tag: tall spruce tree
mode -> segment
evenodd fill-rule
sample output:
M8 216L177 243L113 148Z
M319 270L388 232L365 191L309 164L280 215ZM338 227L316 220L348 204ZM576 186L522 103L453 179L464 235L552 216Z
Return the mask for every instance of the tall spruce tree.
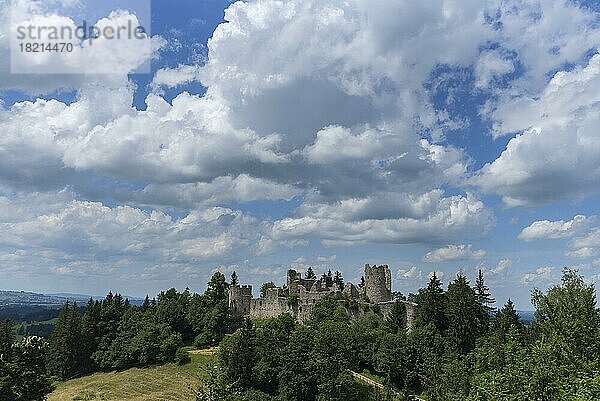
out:
M49 342L48 357L48 369L51 374L63 379L68 379L82 372L81 326L81 322L76 304L72 305L67 301L60 313L56 325Z
M238 279L238 275L237 274L234 270L231 276L231 286L237 286L239 283Z
M512 327L515 327L519 333L523 333L524 329L524 324L515 309L513 301L509 298L506 303L498 312L494 318L492 325L494 333L497 335L501 342L503 342Z
M81 348L82 354L81 356L82 370L85 374L95 370L95 364L92 358L98 347L99 335L98 325L100 321L101 305L99 301L94 301L91 297L87 304L85 312L81 320Z
M492 313L494 309L491 305L495 304L495 299L492 297L488 287L487 287L485 283L483 274L481 269L479 269L478 274L476 281L475 292L477 301L479 305L479 311L478 316L480 328L480 333L486 333L489 329Z
M415 300L418 305L415 321L416 326L424 327L432 323L440 333L444 333L448 327L447 318L445 312L446 297L440 280L434 271L425 290L421 288L415 298Z
M0 322L0 358L7 361L11 360L12 352L12 346L15 341L15 337L13 329L13 324L9 319Z
M331 270L328 270L328 272L323 274L321 278L321 279L326 287L328 288L332 287L333 283L333 276Z
M333 277L333 283L337 285L340 291L344 289L344 280L341 272L336 270Z
M313 280L316 279L316 276L312 268L312 267L309 266L306 272L305 277L305 278L309 280Z
M455 280L449 284L446 296L447 301L446 308L446 313L448 321L448 326L447 337L450 343L458 353L466 354L474 349L476 339L479 334L479 324L478 316L480 311L475 292L470 286L466 277L462 274L458 274Z

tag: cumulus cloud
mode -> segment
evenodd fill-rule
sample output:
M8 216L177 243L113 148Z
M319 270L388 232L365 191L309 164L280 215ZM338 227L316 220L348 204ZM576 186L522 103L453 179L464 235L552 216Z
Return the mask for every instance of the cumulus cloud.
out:
M433 263L445 262L463 260L478 260L483 258L486 253L484 250L473 250L471 244L467 245L449 245L445 247L436 249L425 254L422 259L424 262Z
M34 94L48 93L58 89L77 89L86 85L100 85L117 88L127 83L127 75L158 56L158 51L166 42L158 36L141 39L131 39L126 34L112 39L101 36L96 39L83 41L74 36L60 39L60 43L69 43L73 45L73 50L69 52L47 53L28 53L11 50L11 45L16 47L17 43L11 43L11 38L15 39L18 26L51 27L58 27L60 32L68 27L74 33L79 23L65 14L81 5L76 2L44 2L28 0L16 1L0 0L0 89L15 89ZM118 27L137 26L141 25L136 15L128 11L116 10L91 24L102 30L109 27L117 31ZM42 32L42 37L35 39L39 42L56 43L50 36L52 31L47 29Z
M422 271L415 266L412 266L411 268L407 270L399 269L397 273L397 278L400 279L421 279L423 275L422 276Z
M129 266L143 266L159 262L184 264L221 260L248 253L251 248L257 244L261 228L256 220L235 210L215 207L191 212L178 219L157 210L146 211L128 206L109 207L100 203L70 199L66 194L62 194L64 201L44 206L46 195L34 196L30 194L26 197L32 204L42 206L33 210L23 210L22 200L0 197L0 215L7 216L21 214L16 218L2 218L0 225L0 248L17 250L24 256L36 259L38 267L48 259L55 259L57 273L65 274L74 269L73 263L77 261L91 261L118 264L123 263Z
M588 226L591 219L583 215L576 215L572 220L566 221L562 220L556 221L543 220L534 222L529 226L524 228L518 236L519 239L526 241L530 241L544 239L556 239L572 237L575 234Z
M475 84L476 88L481 89L488 89L496 79L501 78L503 75L514 72L515 69L513 60L500 52L496 51L484 51L479 57L476 63L475 68L476 81Z
M506 150L494 161L485 165L473 181L486 191L498 193L509 206L538 204L558 199L583 197L595 193L600 183L600 160L597 156L600 151L600 140L597 134L597 127L600 122L600 54L595 54L585 67L576 67L572 71L556 73L539 97L517 97L500 105L494 112L494 118L499 121L496 130L500 135L515 131L520 133L508 142Z
M264 1L232 3L208 43L208 58L200 65L181 65L155 73L145 111L133 109L134 89L126 74L155 54L142 54L125 46L118 49L114 74L107 78L58 75L47 81L4 74L8 37L0 35L0 87L47 93L59 88L77 88L77 99L70 103L39 99L0 109L0 185L7 186L0 204L3 243L24 250L26 241L44 251L46 260L58 260L87 247L100 255L116 255L115 267L157 258L144 273L158 278L158 270L186 272L194 261L233 258L239 248L264 255L280 246L303 246L315 238L327 246L379 243L446 245L484 236L495 222L493 214L476 195L464 190L471 163L464 151L445 142L445 133L468 125L433 106L425 84L439 66L453 66L475 70L475 89L494 95L481 114L493 121L495 136L521 131L500 157L477 174L473 182L487 191L500 193L508 204L530 204L569 193L584 194L596 186L598 143L594 137L598 56L591 59L587 67L556 75L544 91L548 74L569 63L577 63L599 40L592 13L569 2L535 2L424 1L414 4L386 0ZM299 198L301 206L282 217L258 221L224 204ZM180 92L169 104L160 90L199 80L207 89L202 97ZM53 198L37 211L27 207L25 199L13 195L15 190ZM46 18L52 16L41 2L21 1L25 8L37 3L41 9L24 9L24 15ZM481 259L481 252L464 245L453 250L463 257ZM57 275L78 269L71 260L55 265ZM500 85L502 78L524 71L508 90ZM102 24L134 17L123 12L104 17ZM97 60L83 50L77 53L80 62ZM99 43L97 55L109 60L107 47ZM153 52L164 44L160 38L151 38ZM183 217L173 217L164 211L175 207ZM0 11L0 25L7 26L8 14ZM107 198L116 203L109 206L96 200ZM65 186L73 192L70 196L59 194ZM6 257L22 257L8 251Z
M577 258L584 259L589 258L595 255L596 253L595 249L591 247L583 247L581 248L569 251L566 252L565 255L572 258Z
M438 200L430 209L422 211L420 215L412 217L407 216L400 210L391 210L392 214L387 216L377 216L376 210L363 209L362 211L371 215L357 220L356 201L341 202L333 205L323 204L310 204L301 206L297 216L276 221L272 227L271 238L277 240L304 239L311 237L320 237L325 246L347 246L355 243L376 242L401 244L414 243L433 243L446 240L448 238L463 238L470 235L480 235L488 230L494 222L493 216L484 206L482 202L472 196L456 196L444 198L438 193Z
M200 67L193 65L180 65L175 68L165 68L157 70L151 84L154 90L160 90L160 88L165 87L170 88L200 80L199 79Z
M495 274L501 274L505 272L509 269L512 264L511 260L507 259L501 259L496 266L490 269L491 272Z
M553 278L556 268L547 266L538 268L533 272L528 273L524 274L521 278L521 283L525 285L529 285L533 284L538 285L546 284L553 281L554 277Z

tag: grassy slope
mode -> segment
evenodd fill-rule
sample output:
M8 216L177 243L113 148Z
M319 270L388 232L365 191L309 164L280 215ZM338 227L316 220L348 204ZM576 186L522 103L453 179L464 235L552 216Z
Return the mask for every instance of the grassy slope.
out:
M57 384L56 390L49 395L48 401L164 401L190 401L195 399L191 388L197 388L205 370L201 368L211 361L211 355L191 354L192 362L183 366L178 366L174 364L168 364L140 369L134 368L121 372L97 373Z

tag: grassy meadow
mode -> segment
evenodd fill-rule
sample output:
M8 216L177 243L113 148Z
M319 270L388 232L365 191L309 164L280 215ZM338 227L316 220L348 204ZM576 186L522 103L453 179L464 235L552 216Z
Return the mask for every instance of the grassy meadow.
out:
M179 366L173 363L145 368L133 368L119 372L97 373L87 376L57 383L56 388L48 397L48 401L186 401L195 399L192 389L198 386L206 372L205 368L213 359L212 352L190 352L192 361L184 366Z

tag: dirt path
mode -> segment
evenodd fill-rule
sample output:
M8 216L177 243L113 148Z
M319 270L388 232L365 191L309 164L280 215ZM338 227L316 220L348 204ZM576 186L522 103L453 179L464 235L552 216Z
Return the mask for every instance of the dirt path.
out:
M215 354L218 351L218 347L215 347L206 349L201 349L189 350L188 352L189 354L200 355L207 355L211 356Z
M354 377L370 385L378 388L382 390L386 390L385 386L359 373L353 371L349 371L353 377ZM410 400L421 401L426 401L414 395L409 397ZM401 396L401 394L395 390L394 389L390 389L393 394L397 396Z

